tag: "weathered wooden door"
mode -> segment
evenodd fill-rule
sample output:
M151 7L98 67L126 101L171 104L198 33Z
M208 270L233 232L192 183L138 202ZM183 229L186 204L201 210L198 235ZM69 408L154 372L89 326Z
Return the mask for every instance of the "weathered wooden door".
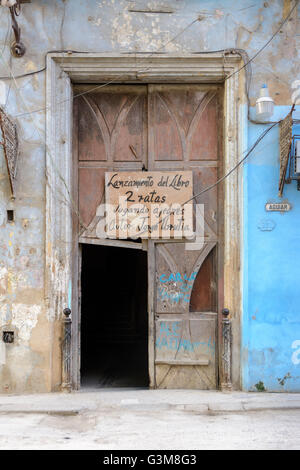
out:
M191 249L183 242L163 242L154 243L153 254L155 260L152 266L154 281L152 309L155 317L154 384L156 388L186 388L215 389L217 385L217 339L218 297L221 293L221 286L218 293L217 284L221 285L221 251L220 216L218 208L218 188L216 187L195 199L195 203L204 204L204 229L205 243L199 250ZM196 85L151 85L149 89L149 169L160 171L168 169L193 170L194 195L198 193L204 188L217 181L221 149L221 129L219 125L220 105L220 90L216 87L208 87Z
M78 167L79 209L82 225L90 228L92 222L95 217L97 208L100 202L104 202L104 176L107 171L121 170L134 171L141 170L147 163L147 86L118 85L120 86L107 86L97 92L83 94L74 101L74 119L76 123L78 139L76 149L78 156ZM78 86L75 91L80 94L87 92L90 87Z
M79 233L81 242L101 243L95 236L96 211L98 206L104 199L104 175L106 171L135 171L144 168L157 171L178 170L193 170L194 194L217 181L222 158L222 132L219 124L221 113L221 88L217 86L195 85L130 85L110 86L100 89L97 93L88 93L75 100L74 114L76 139L74 145L75 152L78 156L77 162L78 174L78 206L82 225ZM205 243L201 249L187 249L185 241L148 241L149 341L149 364L150 386L160 388L188 388L213 389L217 387L218 373L217 333L218 313L221 307L222 288L222 213L219 209L220 190L217 186L196 199L194 203L204 204L205 226ZM75 91L85 91L84 86Z

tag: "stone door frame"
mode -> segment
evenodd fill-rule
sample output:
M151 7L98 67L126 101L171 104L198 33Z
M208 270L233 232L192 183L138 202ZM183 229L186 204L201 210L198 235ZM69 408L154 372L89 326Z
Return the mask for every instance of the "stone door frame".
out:
M64 308L72 307L72 378L73 388L79 388L79 353L78 256L73 256L79 240L74 240L72 222L72 211L76 209L73 188L72 127L72 117L73 83L94 83L95 87L105 82L131 84L162 83L224 83L224 126L223 130L224 156L224 170L226 174L241 159L247 142L247 104L243 72L236 73L242 65L241 57L237 54L225 54L221 53L180 55L158 54L153 55L141 54L137 56L132 54L94 53L52 53L47 56L46 98L46 234L45 293L48 315L52 326L53 346L51 365L52 389L55 389L54 371L59 367L55 362L59 356L59 341L55 324L60 324ZM242 201L242 171L236 170L224 182L224 305L231 310L233 331L233 384L236 389L241 389L240 356L242 295L241 289ZM232 76L224 81L225 76Z

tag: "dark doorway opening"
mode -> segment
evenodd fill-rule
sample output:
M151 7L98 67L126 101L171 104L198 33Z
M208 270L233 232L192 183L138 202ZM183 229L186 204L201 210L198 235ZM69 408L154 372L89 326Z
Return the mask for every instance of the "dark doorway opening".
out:
M81 385L97 387L145 387L149 386L148 367L148 324L147 301L147 255L145 251L137 249L92 245L82 245L81 302Z

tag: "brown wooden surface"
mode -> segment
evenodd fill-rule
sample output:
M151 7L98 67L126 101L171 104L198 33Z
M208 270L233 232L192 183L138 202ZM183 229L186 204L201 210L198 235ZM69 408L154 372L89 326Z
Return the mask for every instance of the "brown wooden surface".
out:
M192 234L193 230L193 217L192 210L183 210L184 203L193 197L193 176L192 172L178 170L174 171L154 172L149 171L135 172L105 172L105 202L114 206L115 220L107 221L106 236L117 238L129 237L135 235L140 238L162 238L171 237L183 238ZM126 226L126 231L117 229L124 218ZM118 209L120 206L127 211L125 219ZM177 209L176 216L169 215L171 211ZM184 213L184 231L182 228Z
M216 253L219 240L218 213L218 187L196 198L195 202L204 204L205 232L205 244L201 250L185 250L185 243L157 243L155 256L156 270L155 318L156 330L155 370L156 388L188 388L213 389L217 387L217 296L216 287L218 282ZM221 150L220 144L222 132L220 128L221 100L220 89L216 87L193 85L150 85L148 99L149 141L149 169L158 170L179 168L193 171L194 194L217 181Z
M86 228L90 225L96 214L96 210L100 202L104 202L103 192L105 171L111 171L117 169L140 170L147 161L147 86L107 86L97 93L89 93L77 98L78 116L78 143L79 189L79 209L82 220Z
M190 312L197 312L216 311L216 284L214 268L215 266L215 262L214 258L215 250L212 250L203 262L201 267L198 272L197 276L194 282L191 294L190 303Z
M143 166L152 171L173 171L180 170L193 171L194 194L217 181L221 166L222 148L221 87L204 85L160 85L122 86L112 85L78 99L78 153L79 205L80 215L86 226L93 225L96 215L96 209L103 197L104 171L139 171ZM148 262L149 310L149 367L151 387L212 389L217 387L217 346L216 342L217 312L221 309L218 299L222 298L222 215L219 211L220 188L216 187L194 200L205 205L205 244L201 250L186 250L183 242L149 242ZM181 280L171 280L161 284L160 276L164 275L164 280L177 273L181 274ZM186 297L178 297L178 293L184 293Z

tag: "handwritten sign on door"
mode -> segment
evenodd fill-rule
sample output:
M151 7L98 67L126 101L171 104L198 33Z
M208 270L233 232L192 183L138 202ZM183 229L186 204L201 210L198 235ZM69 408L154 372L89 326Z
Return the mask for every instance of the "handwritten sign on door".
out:
M193 225L192 203L193 191L192 171L148 172L142 171L138 172L105 172L106 221L106 233L109 238L184 238L192 235Z

